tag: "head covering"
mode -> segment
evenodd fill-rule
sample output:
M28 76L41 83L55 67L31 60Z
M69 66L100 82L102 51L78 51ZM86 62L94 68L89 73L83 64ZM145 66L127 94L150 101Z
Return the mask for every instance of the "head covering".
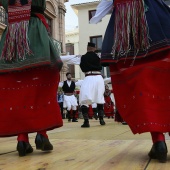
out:
M69 72L67 72L66 75L67 77L70 73L71 76L71 73Z
M95 47L95 43L90 42L89 41L87 46L90 47Z
M28 4L28 0L20 0L21 5L23 5ZM14 5L16 1L17 0L9 0L9 4L12 5Z

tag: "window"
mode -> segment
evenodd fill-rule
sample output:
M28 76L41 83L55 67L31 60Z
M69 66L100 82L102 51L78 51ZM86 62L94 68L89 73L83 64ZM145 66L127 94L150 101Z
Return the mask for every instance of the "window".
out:
M68 65L68 72L70 72L72 76L73 79L75 79L75 66L73 65L68 64L67 67Z
M69 43L67 44L66 45L66 53L69 53L69 55L74 55L74 44Z
M91 18L95 15L96 11L97 10L90 10L89 13L89 22Z
M92 42L96 44L96 48L97 52L101 52L102 44L102 36L93 36L95 37L90 37L90 42Z

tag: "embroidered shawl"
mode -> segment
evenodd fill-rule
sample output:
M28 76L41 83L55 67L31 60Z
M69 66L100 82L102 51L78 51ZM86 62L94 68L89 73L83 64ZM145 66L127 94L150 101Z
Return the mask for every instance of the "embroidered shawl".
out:
M141 50L147 51L148 50L150 46L149 39L149 31L145 13L144 1L142 0L115 0L114 5L115 15L114 36L114 43L112 49L112 53L114 57L116 53L118 57L122 55L127 55L128 52L133 48L133 49L136 53L135 57L140 49ZM133 42L133 46L130 46L130 42Z
M28 32L28 26L30 18L31 12L31 4L32 0L28 0L28 4L22 5L21 6L20 0L16 0L16 1L15 5L9 5L8 8L8 24L6 38L2 53L1 58L7 61L18 60L18 59L23 60L25 59L26 55L27 54L31 55L32 53L29 47L29 43L27 34Z

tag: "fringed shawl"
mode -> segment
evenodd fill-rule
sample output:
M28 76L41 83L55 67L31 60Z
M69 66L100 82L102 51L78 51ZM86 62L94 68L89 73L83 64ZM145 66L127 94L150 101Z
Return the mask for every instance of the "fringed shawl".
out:
M19 0L16 0L16 1L15 5L9 5L8 8L8 24L6 38L4 46L2 51L1 58L7 61L18 60L18 59L23 60L25 59L26 55L27 54L31 55L32 53L29 47L29 43L27 34L28 32L28 26L30 18L31 12L31 4L32 0L28 0L28 4L22 5L21 4Z
M130 50L132 50L136 53L134 57L136 56L139 50L147 51L148 50L150 46L149 39L149 32L147 23L145 13L144 3L143 0L116 0L114 3L115 16L114 35L114 45L113 43L112 51L113 57L116 56L118 58L124 55L127 55ZM133 43L133 46L129 45Z

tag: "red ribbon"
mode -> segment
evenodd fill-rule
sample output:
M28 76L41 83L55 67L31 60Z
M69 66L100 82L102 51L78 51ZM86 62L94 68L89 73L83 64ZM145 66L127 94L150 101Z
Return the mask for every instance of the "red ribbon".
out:
M46 23L46 19L44 15L39 13L34 13L42 22L46 28L48 32L49 30L49 26L47 22Z

